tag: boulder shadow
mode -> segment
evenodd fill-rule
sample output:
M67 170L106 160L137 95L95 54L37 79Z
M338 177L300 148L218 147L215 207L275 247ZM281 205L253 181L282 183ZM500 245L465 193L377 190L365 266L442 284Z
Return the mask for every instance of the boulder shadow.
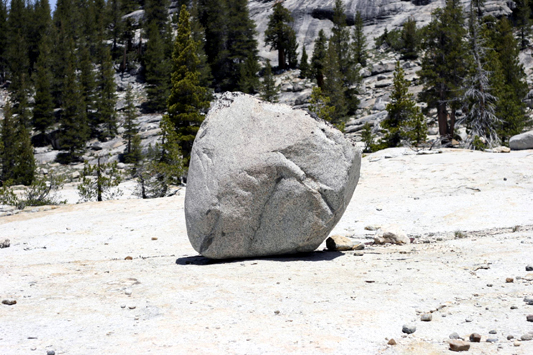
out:
M279 255L279 256L252 257L248 258L218 259L210 259L201 255L191 256L186 256L176 259L176 265L202 265L225 264L254 260L265 260L279 262L305 261L316 262L332 260L345 255L345 253L336 251L316 251L314 252L300 253Z

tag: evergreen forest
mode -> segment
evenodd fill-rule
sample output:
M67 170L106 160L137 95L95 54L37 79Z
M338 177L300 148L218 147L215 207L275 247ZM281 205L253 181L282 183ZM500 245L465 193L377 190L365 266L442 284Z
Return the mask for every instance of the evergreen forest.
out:
M519 53L530 46L533 1L521 0L510 17L496 18L482 15L483 0L474 1L465 9L459 0L447 0L442 8L435 10L428 26L420 27L412 17L399 28L387 30L373 41L365 38L363 17L359 12L349 18L342 0L335 0L330 33L322 30L314 40L313 50L298 42L291 13L280 1L273 2L266 32L258 34L246 0L177 0L177 7L170 8L170 0L59 0L53 10L47 0L0 0L0 86L7 94L0 127L0 187L41 183L34 157L34 147L50 145L60 152L55 160L63 165L82 163L90 141L106 142L120 134L127 144L120 161L131 166L129 174L139 181L141 198L164 196L170 185L180 183L185 176L193 141L213 99L223 91L241 91L271 102L279 101L279 89L274 75L298 69L300 77L311 80L314 86L307 109L343 130L347 121L357 115L364 86L362 73L369 65L369 52L378 48L394 52L399 60L415 60L420 62L419 78L423 88L419 95L411 95L400 63L396 66L386 117L378 128L365 127L362 137L368 151L403 145L423 146L427 138L427 117L434 111L442 143L456 139L455 125L465 125L469 131L468 146L474 150L508 144L510 137L520 133L531 124L524 100L529 92L524 69L519 60ZM136 119L140 112L162 114L160 140L143 151ZM116 76L132 72L144 87L147 99L137 105L131 87L126 88L125 105L118 110ZM274 63L259 57L258 36L278 58ZM98 160L97 168L87 167L87 175L100 176L115 168ZM101 199L102 186L98 185L96 195ZM383 133L380 139L375 138L376 129Z

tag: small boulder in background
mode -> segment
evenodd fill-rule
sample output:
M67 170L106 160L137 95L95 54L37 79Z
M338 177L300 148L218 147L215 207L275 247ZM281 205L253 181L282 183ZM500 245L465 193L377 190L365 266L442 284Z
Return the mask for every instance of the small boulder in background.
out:
M379 229L373 241L377 244L384 244L388 243L395 244L410 244L410 240L405 233L399 226L395 225L389 225Z

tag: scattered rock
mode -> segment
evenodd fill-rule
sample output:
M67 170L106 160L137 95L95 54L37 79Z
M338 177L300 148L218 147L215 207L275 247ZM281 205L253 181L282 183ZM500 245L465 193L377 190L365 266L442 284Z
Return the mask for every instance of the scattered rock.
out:
M400 227L395 225L391 225L382 228L378 231L373 241L377 244L384 244L388 243L395 244L409 244L410 240Z
M486 339L486 342L493 343L499 342L498 341L498 339L496 338L490 338Z
M394 339L390 339L387 344L390 345L396 345L397 343Z
M127 258L126 256L124 260L130 260L134 259L130 256L127 256Z
M533 271L533 265L527 265L525 269L527 270L525 271Z
M508 335L507 338L507 340L511 340L515 338L514 337L513 335Z
M511 306L510 309L513 310L518 309L518 307L516 306Z
M533 340L533 334L531 333L526 334L522 335L520 339L523 341L529 341Z
M127 296L131 296L132 294L132 290L128 288L128 289L125 290L125 293Z
M458 339L462 340L462 339L459 335L459 334L455 332L449 335L450 340L451 339Z
M326 246L328 250L333 251L341 251L356 250L360 250L364 249L364 244L358 243L351 239L340 235L333 235L326 240Z
M9 305L9 306L17 304L17 301L14 299L4 299L2 302L2 304Z
M514 278L506 278L506 283L513 283L514 282Z
M452 351L457 351L455 352L464 351L468 351L470 348L470 344L464 341L460 340L450 340L449 343L449 349Z
M0 249L5 248L11 247L10 246L10 240L8 239L3 240L5 241L0 242Z
M367 225L369 226L365 226L364 229L370 231L376 231L381 228L380 227L379 225Z
M521 345L519 341L515 340L513 344L514 344L515 347L519 347Z
M496 330L493 330L489 331L489 334L497 334L497 331Z
M524 280L529 281L533 281L533 273L530 273L526 274L523 278Z
M471 318L467 318L466 317L465 322L472 322L472 319Z
M490 150L491 152L496 153L510 153L511 149L508 147L503 146L499 146L499 147L494 148Z
M510 149L514 150L533 149L533 131L529 131L518 135L516 135L510 138L509 143Z
M529 315L528 314L526 318L528 322L533 322L533 314Z
M405 324L404 326L403 324L402 331L403 333L410 334L414 333L416 330L416 326L411 324Z
M226 92L212 107L197 134L191 154L185 201L185 212L187 231L191 243L195 250L206 257L216 259L262 256L314 251L325 239L342 216L351 199L359 178L361 155L344 137L342 133L323 120L316 119L304 111L293 109L286 105L263 102L249 95Z
M477 333L472 333L469 337L470 342L480 342L481 340L481 335Z
M432 314L430 313L425 313L421 315L421 321L423 321L428 322L432 320Z
M135 309L137 307L134 305L130 305L127 307L131 310Z
M55 355L55 351L53 350L47 350L47 355Z
M157 240L159 239L156 237L153 237L150 239L154 241Z
M533 296L525 296L523 300L526 304L531 305L533 305Z

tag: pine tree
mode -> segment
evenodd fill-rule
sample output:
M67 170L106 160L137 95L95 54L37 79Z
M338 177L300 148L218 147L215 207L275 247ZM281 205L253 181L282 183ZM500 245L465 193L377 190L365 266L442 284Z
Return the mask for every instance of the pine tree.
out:
M528 38L531 33L531 22L530 18L531 14L531 10L529 0L517 0L516 3L517 5L515 9L514 14L516 17L516 24L520 38L520 43L521 49L525 49L529 42Z
M3 84L6 78L6 73L8 65L7 51L8 35L8 21L7 0L0 0L0 84Z
M302 78L310 78L311 76L311 68L308 61L308 55L307 55L305 46L303 46L302 51L299 68L300 69L300 73L299 77Z
M257 73L260 69L259 65L256 59L251 53L248 58L240 67L240 78L238 84L240 91L250 94L254 94L258 92L260 88L260 82Z
M291 13L284 7L280 0L273 5L273 13L269 16L269 20L265 34L265 45L270 45L270 50L278 50L278 67L283 70L288 68L287 56L290 51L295 51L295 40L294 42L295 33L291 26L292 26L293 20Z
M30 16L30 12L24 0L12 0L7 23L8 28L6 50L8 66L11 82L9 89L11 92L16 93L22 90L23 81L29 72L29 57L28 34L28 21Z
M460 94L460 88L466 69L466 49L464 40L465 34L463 12L459 0L447 0L444 8L435 10L432 21L425 30L426 35L423 41L424 56L422 60L422 69L419 73L424 89L420 96L423 101L427 102L429 108L436 107L439 126L439 132L442 137L449 140L453 138L455 122L455 112L460 103L457 99ZM448 124L448 113L451 119Z
M17 117L18 124L16 136L16 163L13 172L13 179L15 184L29 185L33 182L35 174L35 163L33 149L30 133L24 122L20 120L20 117Z
M317 80L317 84L320 88L324 88L324 70L326 65L327 49L327 39L324 31L321 29L318 34L318 36L315 41L314 49L311 61L312 75Z
M199 61L197 55L197 44L193 39L191 35L190 20L190 16L185 6L182 6L180 13L178 28L178 32L174 47L173 60L172 85L170 96L168 100L168 115L171 122L175 126L180 147L187 165L195 136L204 118L204 113L209 107L208 94L208 90L200 85L198 67Z
M200 21L200 15L199 0L193 0L191 8L191 33L194 40L198 45L197 49L199 62L198 66L198 70L200 74L199 80L201 85L207 87L211 85L213 78L209 64L207 55L205 51L206 37L205 29L202 25Z
M126 23L122 17L126 14L123 10L122 0L109 0L107 3L107 9L110 26L109 32L113 43L111 52L115 58L119 56L120 52L118 49L118 44L125 30Z
M159 34L162 35L168 21L168 14L169 0L145 0L144 8L145 12L144 21L149 26L155 25L158 30ZM148 34L149 36L153 33L148 30Z
M344 129L344 123L347 119L348 107L345 97L346 97L346 87L344 86L343 75L341 72L340 65L338 61L338 55L336 51L334 43L330 40L327 51L326 64L324 71L325 79L323 89L324 95L330 98L335 110L332 115L332 123L340 129Z
M17 143L16 138L16 128L15 121L12 116L11 106L8 100L4 108L4 118L2 122L0 134L3 150L2 148L0 159L1 164L0 185L4 186L10 182L12 183L15 177L14 175L14 171L16 164Z
M117 167L117 162L101 163L102 157L98 157L95 165L84 164L84 168L81 174L81 182L77 187L79 196L83 202L92 201L96 201L100 202L104 200L112 200L122 195L122 191L118 187L122 181L122 177Z
M258 62L258 53L255 27L255 23L251 19L249 14L247 0L229 0L228 3L229 16L228 21L227 46L228 50L228 65L229 75L224 86L226 90L233 90L237 89L244 92L253 92L257 87L258 80L257 73L260 68ZM241 87L239 83L245 84L245 87ZM255 82L255 86L252 84L249 82ZM249 90L252 85L252 91ZM244 65L245 69L241 69Z
M31 15L32 19L28 26L29 63L30 69L33 71L40 55L40 48L43 36L47 36L50 37L52 29L52 22L50 6L48 0L39 0L35 1ZM52 47L50 42L48 50Z
M96 103L98 122L102 124L104 129L101 134L103 138L114 137L117 132L116 113L115 109L116 99L116 95L115 93L116 87L114 79L114 69L109 48L106 46L102 46L99 67L97 83L97 93L98 95Z
M471 132L471 140L468 142L471 147L475 139L485 138L489 147L499 143L499 141L496 130L500 121L495 114L496 102L497 98L491 94L490 79L492 73L483 68L487 60L485 42L481 36L479 23L474 13L473 7L471 7L469 26L468 43L471 56L469 73L464 80L464 95L463 99L466 109L466 114L458 123L465 123Z
M124 112L124 130L123 137L126 142L126 148L124 152L124 162L130 164L130 163L137 164L142 158L142 153L140 145L140 137L138 133L138 126L135 121L137 117L137 113L134 104L134 97L132 91L131 85L129 85L126 94L126 106Z
M95 74L94 65L91 59L89 45L81 45L79 63L80 75L80 82L83 100L85 108L87 121L90 128L92 137L96 137L98 133L99 118L97 114L97 86Z
M39 56L37 62L34 83L35 81L35 92L33 110L33 126L44 135L46 130L54 123L54 110L53 99L51 91L52 77L50 59L50 41L48 35L45 34L41 39L41 42L39 48Z
M353 48L354 58L355 63L359 63L362 67L366 67L367 63L367 58L368 56L366 47L367 43L366 42L366 38L363 31L363 26L364 26L362 17L360 12L358 10L355 17L355 22L353 36L353 45L352 43Z
M410 16L407 21L403 25L401 34L403 43L403 48L401 51L404 59L416 59L418 56L418 52L419 42L416 25L416 21Z
M476 11L478 19L481 19L483 14L483 10L482 10L486 1L487 0L472 0L471 5L472 3L472 5Z
M417 107L412 94L408 93L409 81L404 78L404 72L398 61L395 68L392 91L390 96L391 102L385 107L388 113L387 118L382 121L381 125L385 132L383 142L389 147L395 147L399 146L402 140L410 138L419 144L424 134L422 131L424 122L422 114L419 107ZM415 131L415 134L409 135L409 126Z
M329 122L332 122L335 109L335 107L330 104L331 99L323 94L322 90L318 87L314 87L310 98L309 105L309 111L313 112L319 117Z
M280 89L278 85L275 84L275 80L273 76L272 69L270 62L267 58L266 64L267 63L265 68L261 93L261 98L266 101L274 103L278 101L279 97L279 93Z
M166 51L165 44L156 26L154 21L149 28L150 37L148 41L144 58L146 72L147 92L149 103L149 107L154 111L163 113L167 106L167 99L170 93L170 85L171 63L167 60L165 60L166 56L165 51Z
M77 160L83 152L85 148L85 143L89 135L89 129L86 118L86 114L82 91L75 72L75 61L72 53L68 59L64 86L65 90L63 101L62 111L60 117L59 142L62 150L68 151L57 158L63 162L68 163Z

